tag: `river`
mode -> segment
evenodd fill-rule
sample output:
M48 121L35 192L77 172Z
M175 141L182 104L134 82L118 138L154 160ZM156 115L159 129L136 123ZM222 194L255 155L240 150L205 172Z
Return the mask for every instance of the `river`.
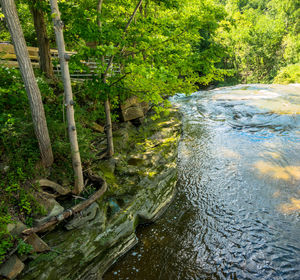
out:
M172 98L173 104L178 107L182 114L183 130L179 146L178 165L179 177L177 186L178 192L175 199L162 218L153 224L140 227L137 232L140 243L117 262L106 274L104 279L156 279L300 279L300 85L240 85L195 93L189 96L178 95Z

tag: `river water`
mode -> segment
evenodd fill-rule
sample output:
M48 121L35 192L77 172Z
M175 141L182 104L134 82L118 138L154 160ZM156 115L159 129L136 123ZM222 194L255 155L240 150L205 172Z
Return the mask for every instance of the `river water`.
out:
M128 253L107 272L104 279L250 279L300 279L300 85L281 86L277 85L241 85L194 93L188 97L177 95L171 100L182 112L183 132L179 148L178 165L179 171L178 192L176 198L163 217L155 223L138 229L139 244Z

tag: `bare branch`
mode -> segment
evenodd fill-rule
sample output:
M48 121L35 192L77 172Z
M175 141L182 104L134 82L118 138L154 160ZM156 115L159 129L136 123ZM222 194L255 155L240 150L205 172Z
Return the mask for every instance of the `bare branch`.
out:
M124 30L123 38L124 38L127 32L129 27L133 20L135 16L143 1L144 0L140 0L135 9L126 26Z
M129 72L127 73L126 73L114 82L113 83L109 85L111 87L119 82L123 79L128 75L132 73L133 72Z
M135 9L133 13L128 21L126 26L124 30L124 35L123 33L122 39L124 39L127 33L128 29L134 18L137 12L143 1L144 0L140 0ZM109 69L111 66L113 62L115 55L112 55L110 58L109 62L103 75L103 81L105 84L107 76ZM120 41L116 46L117 49L120 45ZM123 49L120 51L123 52Z

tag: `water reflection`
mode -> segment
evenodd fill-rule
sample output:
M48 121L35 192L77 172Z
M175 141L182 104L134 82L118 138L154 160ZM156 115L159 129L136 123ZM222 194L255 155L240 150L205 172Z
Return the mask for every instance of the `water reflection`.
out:
M294 212L300 212L300 199L299 199L292 197L291 199L290 197L290 201L291 202L280 205L279 209L284 213L289 214L293 213Z
M254 166L260 173L264 175L268 175L276 179L280 179L290 181L300 180L300 166L286 166L284 167L273 164L269 162L261 161L259 161L254 164Z
M138 233L140 243L105 275L104 279L270 279L300 279L300 135L299 131L300 123L299 107L300 103L300 86L256 85L246 85L196 93L189 97L178 96L173 100L183 113L183 134L179 149L179 173L178 194L174 202L165 215L155 224L139 228Z

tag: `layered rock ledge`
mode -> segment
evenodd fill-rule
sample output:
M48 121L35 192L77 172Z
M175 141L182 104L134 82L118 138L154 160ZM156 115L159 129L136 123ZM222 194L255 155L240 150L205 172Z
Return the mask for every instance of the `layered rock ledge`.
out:
M54 280L101 279L106 270L121 256L133 247L138 241L135 232L137 225L144 223L153 222L161 215L171 202L176 192L177 172L176 166L177 154L177 149L180 133L180 124L175 110L155 121L150 118L145 119L142 125L137 127L128 122L114 133L114 139L117 150L114 158L106 161L102 160L94 163L91 169L93 173L105 179L108 185L108 190L104 196L85 210L43 237L49 246L51 251L47 253L40 254L28 262L23 272L18 278L26 280Z

